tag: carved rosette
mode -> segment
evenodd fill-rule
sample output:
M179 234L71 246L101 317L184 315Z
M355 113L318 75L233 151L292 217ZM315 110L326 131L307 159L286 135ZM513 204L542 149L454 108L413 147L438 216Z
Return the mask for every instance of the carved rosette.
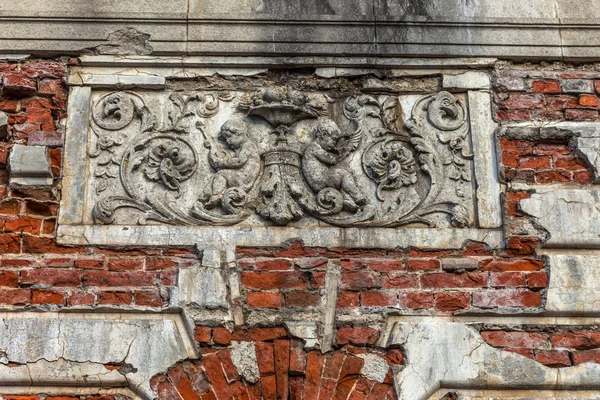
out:
M467 226L472 223L472 179L466 110L461 100L446 92L423 97L415 103L409 121L403 122L404 113L398 97L387 95L354 95L333 99L317 93L305 93L281 87L275 87L253 93L205 92L192 93L174 92L149 105L141 94L123 91L105 94L94 101L91 127L95 135L90 156L96 161L92 167L98 200L91 215L100 223L116 223L126 215L120 209L134 210L139 224L232 225L240 224L265 225L311 224L315 221L340 227L395 227L409 224Z

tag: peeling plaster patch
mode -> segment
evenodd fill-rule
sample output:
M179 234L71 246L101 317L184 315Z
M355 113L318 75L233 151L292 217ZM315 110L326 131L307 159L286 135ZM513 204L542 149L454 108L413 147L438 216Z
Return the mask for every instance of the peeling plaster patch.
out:
M4 349L7 361L21 365L13 368L0 364L0 386L24 384L72 384L76 382L98 386L104 383L114 386L126 386L146 397L152 398L153 394L149 384L150 378L179 361L198 357L180 315L160 314L76 313L5 313L0 315L0 348ZM127 364L131 366L127 371L107 370L103 364Z
M399 400L426 400L443 385L472 388L497 387L526 388L530 389L559 387L564 390L583 387L591 389L600 387L600 365L587 363L572 367L556 369L547 367L521 355L496 349L485 343L477 331L468 323L431 321L417 322L400 321L390 325L391 329L383 335L380 345L384 346L399 345L403 346L407 359L407 366L396 373L395 379L396 389L399 394Z
M363 366L360 372L360 374L364 376L368 379L381 383L384 381L389 369L387 362L381 357L375 354L366 354L361 356L364 360Z
M131 27L127 27L113 32L109 34L107 39L109 43L97 46L87 50L88 54L109 55L147 55L153 53L153 48L150 42L151 35L148 34Z
M75 361L70 361L63 358L59 358L55 360L50 361L43 359L11 367L0 364L0 387L10 385L24 385L51 384L58 386L71 386L84 385L102 387L124 387L128 386L128 382L127 377L114 370L107 370L102 363Z
M254 383L258 381L260 375L256 353L255 344L250 342L237 342L233 341L231 348L231 359L238 372L247 382Z
M178 284L174 291L172 298L173 305L185 306L189 304L194 304L200 307L215 308L228 308L226 285L220 270L212 267L202 267L198 263L189 268L180 268L178 278Z
M526 213L536 218L538 223L551 234L544 247L571 248L575 247L584 248L600 247L600 190L576 189L537 189L530 198L520 200L520 207Z
M299 322L286 321L285 325L290 335L297 338L303 340L304 344L304 350L308 351L319 347L319 344L317 331L317 327L316 323L312 322L305 322L297 321Z

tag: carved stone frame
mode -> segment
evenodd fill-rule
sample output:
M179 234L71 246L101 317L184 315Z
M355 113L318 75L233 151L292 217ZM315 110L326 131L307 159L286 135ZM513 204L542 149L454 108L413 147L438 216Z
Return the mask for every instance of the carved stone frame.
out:
M413 246L423 248L459 248L468 240L483 242L493 248L499 247L503 239L500 200L501 186L498 179L494 132L497 126L492 118L489 77L485 72L458 70L443 71L435 61L423 61L418 70L405 68L406 60L398 60L397 65L404 75L443 75L443 90L464 94L468 101L469 119L474 157L474 174L476 181L476 218L478 228L349 228L328 227L310 228L276 227L238 227L164 226L83 225L87 184L88 143L91 95L94 88L121 90L125 88L162 89L168 77L211 75L217 71L234 75L244 75L263 71L244 64L242 68L222 68L213 60L209 65L196 58L182 59L175 68L170 59L157 57L113 58L87 56L83 60L83 66L72 69L69 81L72 87L69 99L62 186L63 192L59 212L57 242L69 245L108 245L173 246L196 245L202 248L217 248L241 246L280 246L283 242L296 239L308 246L358 248L393 248ZM330 73L331 68L320 68L322 74ZM386 68L394 69L393 63ZM223 61L230 66L232 61Z

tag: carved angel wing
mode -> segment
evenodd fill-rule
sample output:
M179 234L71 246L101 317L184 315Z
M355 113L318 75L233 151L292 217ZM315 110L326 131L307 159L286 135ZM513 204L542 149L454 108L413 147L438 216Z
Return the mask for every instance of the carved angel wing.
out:
M341 155L346 156L353 152L357 150L360 145L362 137L362 129L359 127L355 132L349 135L346 135L338 139L337 147Z

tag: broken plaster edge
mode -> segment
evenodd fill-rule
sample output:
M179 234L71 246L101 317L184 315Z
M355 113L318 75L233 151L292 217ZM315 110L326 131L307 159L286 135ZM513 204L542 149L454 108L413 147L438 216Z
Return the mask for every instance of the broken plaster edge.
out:
M0 311L0 320L9 319L53 319L64 320L68 319L107 320L113 320L117 321L124 320L169 320L173 322L177 329L187 354L190 359L199 359L200 355L194 343L193 334L193 323L190 318L186 316L184 311L179 309L171 311L155 312L134 312L91 311L87 309L85 312L59 311Z

